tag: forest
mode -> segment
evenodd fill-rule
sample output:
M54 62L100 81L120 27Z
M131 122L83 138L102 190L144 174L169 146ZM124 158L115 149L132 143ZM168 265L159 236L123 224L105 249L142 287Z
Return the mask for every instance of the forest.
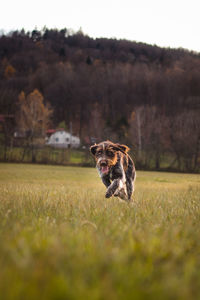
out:
M49 121L45 120L42 131L43 136L46 129L57 128L61 122L66 125L66 129L72 128L73 134L80 137L82 146L87 150L92 143L107 139L127 144L132 150L132 154L136 162L136 167L141 169L170 170L189 172L200 172L200 53L179 49L163 48L133 41L102 38L93 39L86 35L82 31L74 32L65 28L61 30L44 28L40 30L35 29L31 32L16 31L0 35L0 130L1 156L1 160L8 160L6 153L13 145L14 133L22 122L19 117L19 102L21 98L27 96L36 91L41 98L45 107L49 107ZM24 141L21 147L25 147L29 144Z

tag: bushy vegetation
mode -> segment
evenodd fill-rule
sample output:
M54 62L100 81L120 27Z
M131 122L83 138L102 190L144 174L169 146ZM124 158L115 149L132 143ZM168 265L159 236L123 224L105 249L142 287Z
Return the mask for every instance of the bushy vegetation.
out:
M91 155L88 149L63 149L46 146L45 147L35 148L34 153L35 162L39 164L46 164L78 166L95 166L94 160ZM22 147L13 147L8 150L6 156L6 160L10 162L21 163L32 163L32 152L31 148L25 149ZM0 162L4 161L4 149L0 146Z
M198 175L145 172L137 172L136 190L133 203L128 204L115 198L108 199L104 198L105 189L100 180L95 169L85 168L27 165L20 165L0 164L0 298L17 300L26 299L147 299L198 299L200 295L200 259L199 255L200 241L200 216L199 187L200 179Z

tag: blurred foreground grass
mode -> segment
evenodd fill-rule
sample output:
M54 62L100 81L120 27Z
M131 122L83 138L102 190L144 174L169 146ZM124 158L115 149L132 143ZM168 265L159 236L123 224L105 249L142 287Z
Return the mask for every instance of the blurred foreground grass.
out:
M200 299L200 175L180 174L149 172L137 172L136 190L133 203L129 205L115 198L104 199L105 189L99 178L95 169L85 168L8 164L0 164L0 299L12 299L16 300L33 299Z

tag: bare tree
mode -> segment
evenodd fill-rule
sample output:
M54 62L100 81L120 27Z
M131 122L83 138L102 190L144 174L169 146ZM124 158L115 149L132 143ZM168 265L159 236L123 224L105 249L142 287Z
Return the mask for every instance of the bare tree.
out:
M190 110L189 112L186 110L170 118L170 131L171 145L172 149L176 156L176 161L178 162L178 166L179 170L190 171L197 171L198 167L199 158L200 152L199 146L200 140L200 126L199 111Z
M132 139L134 145L137 150L137 154L138 160L143 167L149 168L153 160L156 169L160 169L160 165L161 157L163 153L166 149L166 145L168 138L168 125L167 127L168 122L166 116L162 114L158 110L155 106L140 106L135 108L135 109L131 114L129 121L130 125L130 135Z

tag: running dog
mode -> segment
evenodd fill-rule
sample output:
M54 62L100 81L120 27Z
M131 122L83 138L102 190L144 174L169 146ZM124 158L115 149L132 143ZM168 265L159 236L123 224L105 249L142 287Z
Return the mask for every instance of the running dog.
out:
M134 164L131 158L128 154L129 149L126 145L116 144L109 141L105 141L98 144L93 145L89 148L91 152L95 158L96 162L96 166L103 183L108 188L104 197L109 198L113 195L127 201L130 201L132 194L134 190L134 182L136 177L136 173Z

